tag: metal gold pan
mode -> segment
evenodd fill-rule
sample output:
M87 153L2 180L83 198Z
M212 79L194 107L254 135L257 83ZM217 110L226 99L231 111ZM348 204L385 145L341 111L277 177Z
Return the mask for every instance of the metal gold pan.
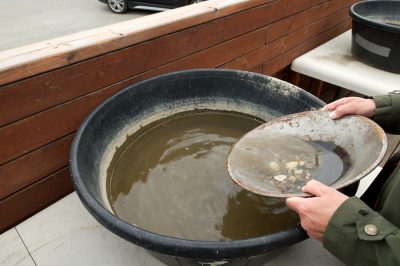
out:
M265 182L265 176L261 176L255 169L259 169L258 165L267 164L265 152L266 148L263 144L268 137L280 135L299 137L307 141L321 141L332 142L343 149L350 156L350 162L349 166L336 181L329 185L336 189L340 189L350 185L358 181L372 171L382 161L387 149L387 139L385 133L376 123L369 119L361 116L352 115L336 120L331 119L328 112L316 111L309 111L289 115L277 118L262 125L244 135L232 148L227 160L227 165L228 173L237 184L250 191L264 196L277 197L308 196L300 190L296 191L285 191L271 182Z

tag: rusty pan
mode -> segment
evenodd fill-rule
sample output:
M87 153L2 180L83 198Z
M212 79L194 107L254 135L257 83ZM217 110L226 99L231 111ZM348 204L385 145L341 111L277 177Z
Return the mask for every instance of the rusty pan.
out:
M265 156L265 146L266 138L280 134L286 136L294 136L299 137L307 141L324 141L333 143L341 148L348 154L349 162L349 167L341 173L341 175L331 184L327 184L336 189L340 189L350 185L358 181L372 171L382 161L387 149L387 138L383 130L374 122L368 118L356 115L347 116L337 120L332 120L329 116L329 112L317 111L308 111L289 115L277 118L262 125L244 135L232 148L227 160L227 165L228 173L237 184L246 189L255 193L267 196L278 197L308 196L301 191L301 187L296 191L283 191L281 187L276 186L272 181L266 182L265 177L255 170L260 169L258 166L266 165Z

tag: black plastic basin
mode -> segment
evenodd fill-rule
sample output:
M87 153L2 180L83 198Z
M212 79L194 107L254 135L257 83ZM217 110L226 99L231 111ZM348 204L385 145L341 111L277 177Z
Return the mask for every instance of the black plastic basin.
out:
M264 263L274 252L308 238L299 225L289 229L260 237L242 240L228 241L196 241L173 238L146 231L116 217L109 209L107 201L104 195L105 173L110 156L115 149L119 139L125 139L127 132L135 131L146 121L153 117L167 116L188 109L202 108L224 110L231 110L257 116L265 120L280 116L321 107L324 103L312 95L290 84L267 76L241 71L210 69L212 70L197 70L177 72L157 77L132 85L111 97L93 111L83 123L77 133L72 146L70 162L73 181L76 191L84 205L99 222L114 233L127 240L148 250L161 260L169 265L196 265L207 262L228 263L232 265L258 265Z
M364 1L354 4L349 11L352 18L352 46L351 51L353 56L360 61L376 68L396 73L400 73L400 1Z

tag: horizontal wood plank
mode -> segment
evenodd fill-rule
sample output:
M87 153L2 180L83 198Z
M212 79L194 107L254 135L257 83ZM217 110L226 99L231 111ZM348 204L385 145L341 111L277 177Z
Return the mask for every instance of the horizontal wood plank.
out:
M99 104L116 92L121 89L117 86L106 90L101 90L89 95L79 98L67 103L45 111L36 115L7 126L0 128L0 145L2 148L0 155L0 164L3 164L11 160L49 143L75 131L79 126L87 115Z
M17 223L32 215L69 193L73 191L73 188L68 168L66 167L20 191L19 191L4 199L0 200L0 233L5 231Z
M0 165L0 200L16 192L50 174L68 165L70 149L74 134L71 134L44 146L24 156L18 158L6 164Z
M255 68L248 70L251 72L260 73L258 74L263 74L263 65L258 65L260 66L256 66Z
M261 48L253 51L221 66L222 67L232 69L250 69L258 65L266 62L295 47L305 41L315 36L341 22L348 19L348 14L341 10L329 16L319 20L311 24L274 41Z
M349 8L351 4L357 2L357 0L337 0L335 1L331 1L318 5L289 17L278 21L269 25L268 30L267 43L271 42L300 29L330 15L339 11L338 18L342 18L348 16Z
M265 75L271 75L275 73L284 67L290 65L293 60L299 56L315 48L351 28L351 21L352 20L348 19L343 22L317 36L292 49L265 63L264 62L263 69Z

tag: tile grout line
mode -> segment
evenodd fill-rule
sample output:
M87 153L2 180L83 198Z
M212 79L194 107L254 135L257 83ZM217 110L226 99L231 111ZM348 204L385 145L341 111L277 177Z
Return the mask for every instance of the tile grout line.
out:
M35 266L37 266L37 265L34 259L33 258L33 257L26 245L20 234L17 229L17 227L14 227L14 228L22 242L26 249L33 262Z

